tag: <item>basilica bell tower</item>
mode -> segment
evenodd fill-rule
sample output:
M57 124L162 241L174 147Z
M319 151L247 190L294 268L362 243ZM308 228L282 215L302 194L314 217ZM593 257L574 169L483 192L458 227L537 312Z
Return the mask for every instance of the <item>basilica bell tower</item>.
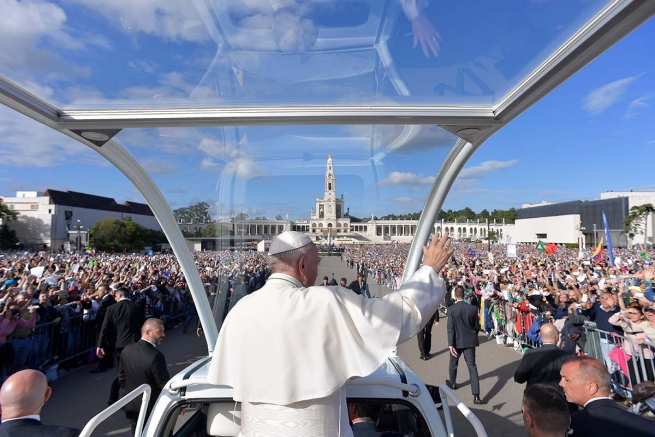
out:
M324 200L336 200L336 184L333 165L332 155L330 154L328 157L326 173L325 180L325 193Z

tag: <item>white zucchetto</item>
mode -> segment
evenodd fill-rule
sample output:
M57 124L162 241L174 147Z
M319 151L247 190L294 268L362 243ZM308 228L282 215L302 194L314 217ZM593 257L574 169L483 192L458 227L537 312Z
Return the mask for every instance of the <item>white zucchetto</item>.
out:
M300 248L312 243L312 240L308 236L301 232L291 231L285 231L276 237L271 244L269 251L269 255L274 255L293 250Z

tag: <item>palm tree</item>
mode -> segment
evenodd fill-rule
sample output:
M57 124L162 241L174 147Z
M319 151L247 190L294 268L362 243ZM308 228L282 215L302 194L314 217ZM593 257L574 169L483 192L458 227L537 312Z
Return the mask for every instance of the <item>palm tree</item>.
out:
M624 220L625 227L624 232L632 238L631 234L644 234L644 244L647 244L647 238L648 234L647 229L647 221L649 216L655 212L655 205L648 203L641 205L632 207L628 216Z

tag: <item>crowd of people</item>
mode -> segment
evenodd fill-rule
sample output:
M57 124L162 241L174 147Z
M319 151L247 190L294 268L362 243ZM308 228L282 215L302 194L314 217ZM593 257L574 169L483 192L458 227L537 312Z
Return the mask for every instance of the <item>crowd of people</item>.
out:
M641 249L614 249L614 265L606 258L595 262L586 254L580 255L577 249L557 247L555 253L540 251L537 245L518 245L516 256L508 257L506 245L492 245L489 251L487 244L456 242L454 258L440 273L452 297L457 288L463 288L465 301L478 308L480 329L500 344L527 351L545 344L554 345L561 353L593 355L604 363L612 379L612 388L617 397L629 397L635 384L655 381L655 294L653 283L655 277L654 252ZM349 246L344 250L343 259L349 266L367 273L369 280L395 287L401 283L402 271L409 248L407 244ZM553 344L551 329L557 333L557 341ZM547 327L545 342L542 327Z
M129 298L138 304L144 319L153 317L162 319L167 328L181 324L186 332L196 313L185 278L173 254L144 255L118 254L75 255L66 253L12 251L0 254L0 375L3 380L12 372L25 368L60 371L94 360L97 339L109 303L113 301L113 295L117 289L123 287L127 290ZM267 256L255 251L237 252L225 251L221 252L196 252L194 258L207 291L221 281L230 282L238 278L245 283L246 293L259 288L265 283L268 272Z
M552 362L560 369L566 361L561 357L581 355L587 350L588 322L595 322L597 332L606 333L600 340L601 353L598 357L610 376L613 392L619 386L630 389L640 382L654 381L655 321L655 267L650 264L655 255L652 251L615 249L614 266L607 259L595 262L585 256L580 257L577 250L558 247L556 253L547 253L532 245L518 245L516 256L509 257L505 246L457 242L452 242L454 253L438 274L444 281L448 304L463 301L479 309L475 329L497 338L498 343L522 347L553 346L560 351ZM96 371L105 371L107 362L99 340L108 307L121 297L135 302L141 320L160 319L165 329L181 323L185 333L197 314L184 276L174 255L99 254L79 255L65 253L11 251L0 254L0 365L2 380L21 369L32 368L47 372L55 364L65 368L100 358ZM271 273L267 253L228 250L220 252L198 252L193 255L207 293L221 322L239 298L264 286ZM351 282L342 277L338 284L371 299L368 284L374 282L395 289L400 288L409 245L401 243L352 245L341 248L341 260L357 272L357 279ZM459 355L465 357L473 379L474 351L465 350L476 346L456 345L453 340L450 387L456 388L456 368ZM323 277L323 285L337 285L335 278ZM516 382L529 380L524 371ZM480 403L479 390L473 393L476 403Z

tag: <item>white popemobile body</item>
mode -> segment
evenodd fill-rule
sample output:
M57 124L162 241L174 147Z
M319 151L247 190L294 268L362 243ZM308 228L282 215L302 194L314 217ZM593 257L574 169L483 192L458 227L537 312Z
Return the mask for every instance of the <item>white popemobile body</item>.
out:
M377 371L367 377L349 381L346 386L347 400L376 404L382 408L378 421L380 430L398 433L408 437L442 437L454 435L449 409L442 407L451 401L471 423L479 436L487 436L482 424L452 391L446 387L426 386L401 358L392 355ZM145 427L141 422L137 427L137 434L146 437L188 437L205 435L227 437L238 435L240 427L240 405L233 401L231 387L210 385L205 380L211 358L203 358L173 377L161 394ZM145 393L142 410L143 414L149 393L148 387L144 385L102 412L89 422L82 432L81 437L89 436L100 422L116 412L128 401ZM439 410L443 410L445 420L439 415ZM138 434L142 425L143 433Z
M194 64L201 58L209 61L203 74L195 70L187 77L202 78L192 84L167 76L166 82L182 82L187 98L161 92L146 101L109 98L96 102L98 92L72 104L55 97L68 92L52 84L25 89L25 71L10 65L0 75L0 104L79 142L103 156L132 182L151 208L176 255L196 305L211 357L218 335L217 315L213 315L197 267L167 200L143 166L163 150L178 152L184 144L193 147L188 155L201 159L194 168L215 167L222 170L216 185L217 201L233 209L247 206L247 178L239 178L243 169L268 168L267 176L304 177L322 173L325 152L337 149L352 172L369 186L380 186L385 161L404 151L407 159L428 147L449 153L441 160L430 158L438 170L426 199L405 266L405 280L419 268L423 244L427 242L449 190L472 155L490 137L594 59L655 14L654 0L595 0L575 2L441 2L425 0L306 0L301 8L293 1L191 0L181 16L168 19L171 26L179 24L185 34L203 30L202 49L187 60L190 45L164 37L165 51L147 50L160 56L171 48L184 51L180 68ZM230 388L205 383L209 356L174 376L159 398L147 423L142 423L150 388L143 385L93 418L81 433L85 437L103 420L136 396L144 396L136 437L237 436L240 418ZM374 374L347 383L347 399L378 403L382 408L380 427L408 436L453 436L448 407L443 409L443 421L433 399L450 399L467 416L480 436L486 435L480 423L448 388L426 387L400 358L392 355ZM139 61L144 52L136 42L139 16L131 25L121 17L123 27L136 33L107 45L114 53L122 51ZM114 56L95 56L96 70L127 80L127 85L142 85L140 75L112 70L106 63ZM141 146L153 146L141 163L125 149L131 134ZM87 36L87 21L77 34ZM48 67L71 69L63 62ZM37 47L48 55L50 44ZM256 24L251 17L267 18ZM52 38L54 47L64 39ZM442 35L442 55L437 56Z

